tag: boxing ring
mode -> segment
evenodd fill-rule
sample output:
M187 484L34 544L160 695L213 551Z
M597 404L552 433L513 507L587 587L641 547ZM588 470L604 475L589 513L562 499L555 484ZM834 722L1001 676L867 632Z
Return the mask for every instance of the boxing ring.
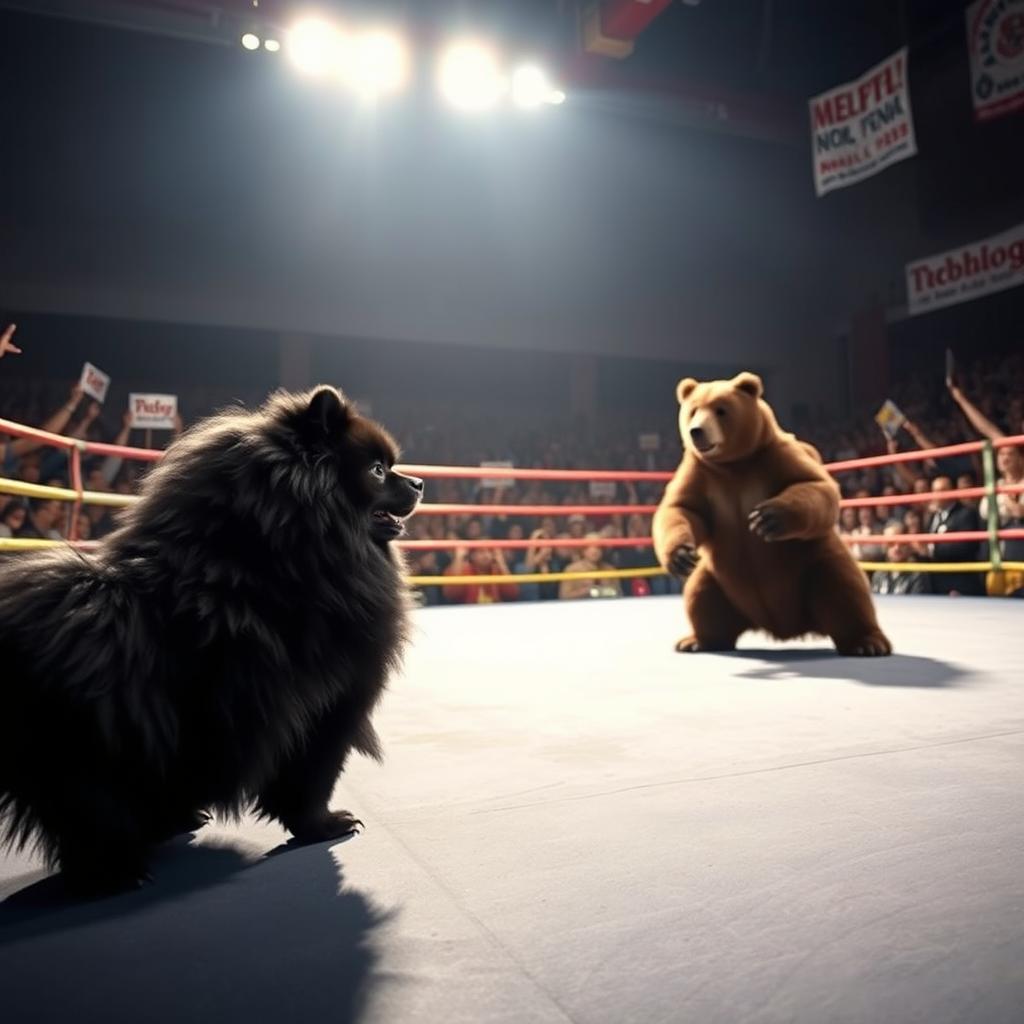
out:
M375 720L387 753L384 765L355 758L337 786L333 801L364 819L366 833L344 843L292 848L280 828L250 819L216 823L162 847L150 887L91 905L70 905L30 855L0 854L0 1015L5 1021L164 1021L571 1022L914 1022L1018 1024L1024 1002L1024 825L1020 796L1024 757L1024 643L1019 603L992 598L900 597L878 599L879 616L898 653L887 659L840 659L824 639L779 645L749 634L733 654L678 655L671 647L685 626L678 596L416 609L411 649Z

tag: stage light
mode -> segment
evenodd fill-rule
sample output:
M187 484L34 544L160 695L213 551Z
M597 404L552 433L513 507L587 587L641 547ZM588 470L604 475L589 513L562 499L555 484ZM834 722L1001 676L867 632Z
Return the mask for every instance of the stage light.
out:
M547 74L543 69L534 65L524 65L516 69L512 76L511 93L513 101L519 107L525 109L535 109L544 104L558 104L565 101L565 93L553 87Z
M308 74L319 75L336 70L340 58L344 51L343 40L339 31L327 22L317 19L306 19L295 24L287 35L287 48L289 57L298 69Z
M252 51L259 49L261 42L258 36L251 32L249 33L245 33L241 38L241 45L246 49Z
M507 85L495 54L484 45L468 42L460 42L452 45L441 57L439 72L439 85L441 93L453 105L465 111L480 111L494 106L506 89Z
M373 97L396 92L404 85L408 76L409 60L405 45L397 35L383 30L371 30L358 33L344 49L340 71L347 84L364 97Z
M280 50L281 46L280 42L276 39L270 39L264 40L264 48L269 52L277 52Z

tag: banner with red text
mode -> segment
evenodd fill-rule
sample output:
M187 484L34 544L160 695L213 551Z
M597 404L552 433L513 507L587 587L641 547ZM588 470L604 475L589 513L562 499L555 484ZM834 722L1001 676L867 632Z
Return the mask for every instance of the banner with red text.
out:
M907 79L907 48L904 47L854 81L845 83L809 100L816 195L821 196L832 190L854 184L916 154L916 144Z
M919 314L1024 284L1024 223L1001 234L907 264L906 275L909 314Z
M1024 108L1024 0L978 0L966 9L967 40L970 63L972 96L976 120L986 120Z

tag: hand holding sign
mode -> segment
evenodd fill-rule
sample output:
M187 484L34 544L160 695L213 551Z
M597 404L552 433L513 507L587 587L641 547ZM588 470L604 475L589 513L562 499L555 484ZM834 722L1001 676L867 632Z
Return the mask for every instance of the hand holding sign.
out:
M900 429L907 421L905 415L892 400L887 400L878 412L875 418L887 438L893 439L897 436Z
M7 354L21 354L22 350L13 344L12 339L16 330L16 324L13 323L8 325L0 336L0 358Z

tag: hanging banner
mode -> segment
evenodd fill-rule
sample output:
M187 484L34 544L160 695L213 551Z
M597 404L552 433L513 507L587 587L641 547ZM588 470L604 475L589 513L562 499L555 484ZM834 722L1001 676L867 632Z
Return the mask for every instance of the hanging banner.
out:
M1024 284L1024 223L1001 234L944 253L906 264L906 282L909 314L917 314L955 304Z
M1024 0L977 0L966 9L967 41L970 64L972 96L975 118L984 121L1024 108Z
M854 81L845 83L809 100L815 187L819 197L832 190L854 184L916 154L916 145L907 80L907 48L904 47Z

